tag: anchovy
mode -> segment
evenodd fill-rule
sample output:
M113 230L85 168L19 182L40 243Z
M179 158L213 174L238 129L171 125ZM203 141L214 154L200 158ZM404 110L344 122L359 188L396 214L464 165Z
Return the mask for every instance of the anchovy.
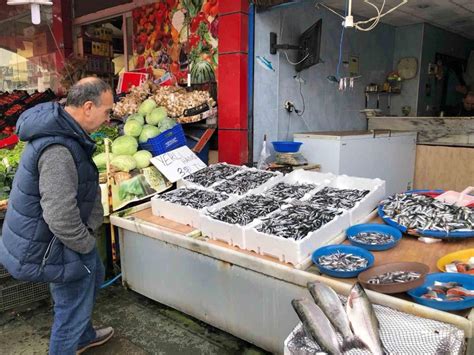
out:
M295 184L283 183L279 183L264 193L267 194L266 195L281 199L281 200L292 199L301 199L304 195L317 187L317 185L313 184Z
M408 282L416 280L420 278L421 274L416 272L398 271L393 272L389 272L371 277L368 281L368 283L373 284L382 284L403 283Z
M355 271L367 267L368 261L366 258L348 253L338 252L331 254L322 256L318 258L318 263L325 268L337 271Z
M173 203L185 206L188 206L195 209L201 209L205 207L208 207L228 199L230 197L225 194L204 190L192 188L181 188L159 195L160 199Z
M229 177L233 175L243 168L221 163L212 165L211 165L192 174L184 178L184 180L206 187L210 186L217 182L222 181Z
M293 202L289 206L263 218L261 224L255 228L261 232L285 238L300 240L306 237L309 233L317 230L327 223L331 221L337 216L342 213L341 211L321 208L305 203L297 203Z
M347 351L353 348L365 348L365 344L361 342L359 338L355 337L350 327L349 320L342 304L338 296L334 290L325 284L318 282L308 282L307 287L315 302L325 314L336 330L341 334L343 338L342 351Z
M307 299L292 299L292 305L299 318L303 324L306 334L321 347L321 349L329 354L341 354L342 352L337 337L337 335L329 320L320 308L313 302Z
M376 232L362 232L350 237L350 239L363 244L372 245L383 245L388 244L392 242L394 242L394 237L392 235Z
M274 198L261 195L250 195L234 203L221 208L213 212L208 212L208 214L211 218L232 224L236 224L244 226L248 224L257 218L268 215L270 213L278 209L282 203L280 200Z
M241 195L265 183L277 175L271 172L255 170L242 170L236 174L229 177L223 182L215 185L213 189L220 192L231 194Z
M309 202L313 204L319 205L323 205L328 207L337 208L348 210L354 207L356 203L363 199L370 191L366 190L339 189L330 187L325 187L310 198Z
M376 316L372 305L360 283L356 282L350 291L346 306L346 311L354 334L362 340L373 355L383 355L384 353L383 347L379 332L379 322Z
M409 229L443 231L448 234L454 231L474 231L474 209L467 207L460 207L446 204L429 196L418 194L397 194L381 202L382 209L387 217L399 224Z

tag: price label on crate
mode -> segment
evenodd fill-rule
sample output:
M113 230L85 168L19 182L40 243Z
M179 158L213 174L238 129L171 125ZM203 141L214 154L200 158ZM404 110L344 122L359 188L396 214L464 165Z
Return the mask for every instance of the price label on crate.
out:
M183 146L172 151L162 154L151 159L152 164L156 166L159 171L171 182L175 182L189 175L206 167L206 164L199 159L197 155L186 146Z

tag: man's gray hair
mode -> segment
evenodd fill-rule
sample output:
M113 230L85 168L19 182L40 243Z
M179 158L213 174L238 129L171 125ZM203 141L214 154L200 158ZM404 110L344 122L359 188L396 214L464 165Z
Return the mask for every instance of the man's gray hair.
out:
M66 101L66 106L80 107L88 101L92 101L96 107L101 105L101 97L102 93L107 92L112 92L111 86L99 78L91 77L82 79L76 83L70 88Z

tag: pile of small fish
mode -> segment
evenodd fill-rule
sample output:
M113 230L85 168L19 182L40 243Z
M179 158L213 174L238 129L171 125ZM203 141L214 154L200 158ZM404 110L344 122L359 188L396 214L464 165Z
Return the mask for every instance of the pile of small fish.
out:
M229 197L228 195L220 193L198 189L190 188L181 188L163 194L158 197L161 199L173 203L181 205L190 207L196 209L200 209L211 206L215 204L228 199Z
M238 224L243 226L248 224L258 217L262 217L276 210L280 207L281 203L280 201L271 197L260 195L250 195L232 204L228 205L213 212L208 212L209 216L217 220L232 224Z
M292 300L292 305L302 323L306 333L312 340L318 344L321 350L329 354L341 354L354 349L367 349L371 354L378 355L385 354L379 331L379 323L373 307L363 288L358 282L351 288L345 310L335 290L322 283L312 282L307 285L313 300L306 298ZM341 345L338 340L337 333L341 334L343 341Z
M226 164L214 164L216 165L211 165L192 174L186 177L185 180L206 187L208 187L217 182L223 180L232 175L236 173L243 168Z
M215 190L224 193L241 195L265 183L272 178L276 176L274 173L262 171L250 170L245 170L228 179L224 182L214 187Z
M374 276L368 280L368 284L387 284L400 283L404 283L416 280L420 278L421 274L417 272L403 271L397 271L393 272L388 272L380 275Z
M304 238L311 232L318 230L322 226L332 220L342 212L334 210L315 208L315 206L302 203L294 204L262 219L263 223L256 228L259 231L265 233L274 235L285 238L300 240Z
M325 187L312 196L309 202L315 204L326 206L334 208L338 208L347 210L353 208L357 202L363 199L370 191L368 190L339 189L330 187Z
M463 301L467 297L474 297L474 290L469 290L463 287L463 285L457 282L444 282L435 281L433 285L427 288L428 292L420 297L422 298L439 301L451 301L449 302L458 301Z
M471 257L467 262L463 261L457 260L454 261L449 264L445 265L445 268L446 272L455 273L462 273L474 275L474 257Z
M391 243L395 240L393 236L388 234L376 232L362 232L350 237L350 239L354 241L362 244L371 245L383 245Z
M299 199L303 197L307 193L318 186L314 184L297 184L279 183L273 187L266 192L266 195L278 198L282 200L285 200L290 198L295 199Z
M336 253L321 256L318 260L319 265L327 269L338 271L342 271L346 272L351 271L356 271L367 267L369 261L365 258L354 254L337 251Z
M460 207L446 204L429 196L418 194L397 194L383 201L382 200L383 210L386 216L400 225L410 229L444 231L447 233L455 231L470 231L474 230L474 210L468 207Z

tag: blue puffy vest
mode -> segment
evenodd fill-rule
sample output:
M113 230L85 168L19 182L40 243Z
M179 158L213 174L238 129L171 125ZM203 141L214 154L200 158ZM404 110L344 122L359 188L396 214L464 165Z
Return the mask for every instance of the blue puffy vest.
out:
M82 221L86 224L94 204L98 188L98 172L92 160L92 155L95 148L94 143L71 116L56 103L45 103L37 106L25 112L20 118L17 124L17 132L21 140L28 142L16 173L0 240L0 261L13 277L20 280L50 282L68 282L77 280L87 275L88 271L83 262L89 255L82 255L66 247L59 239L55 237L44 220L40 203L38 162L43 150L54 144L60 144L68 148L74 160L78 173L78 181L77 202ZM61 194L61 182L58 182L58 194Z

